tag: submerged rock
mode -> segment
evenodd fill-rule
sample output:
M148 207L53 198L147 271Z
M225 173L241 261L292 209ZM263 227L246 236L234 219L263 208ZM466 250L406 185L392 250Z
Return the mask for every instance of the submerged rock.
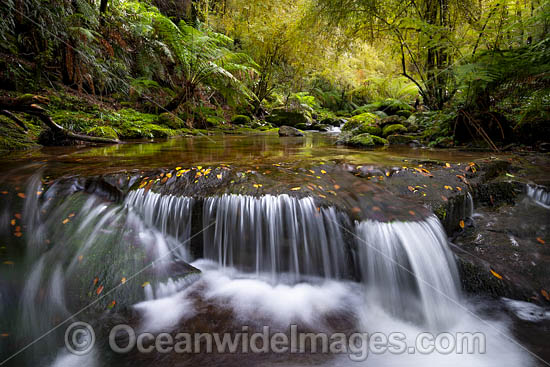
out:
M375 135L367 134L369 133L365 133L354 136L349 140L348 144L353 146L366 147L373 147L388 144L387 140L379 137Z
M304 136L304 134L299 130L293 127L289 126L281 126L278 132L279 136L285 137L294 136Z
M404 135L395 134L394 135L390 135L387 139L390 145L405 145L411 143L415 141L415 137Z

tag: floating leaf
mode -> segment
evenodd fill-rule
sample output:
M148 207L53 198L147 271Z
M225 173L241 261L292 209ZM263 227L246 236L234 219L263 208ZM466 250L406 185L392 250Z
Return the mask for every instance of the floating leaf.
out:
M96 291L97 296L98 295L103 291L104 287L102 284Z
M25 197L26 199L26 195L23 193L17 193L17 196L24 199Z
M107 309L111 309L116 305L116 301L114 299L107 307L109 308Z
M545 244L545 242L541 237L537 237L536 240L541 244Z
M97 284L99 279L98 278L97 276L95 279L94 277L93 284L95 286Z
M142 287L146 287L147 286L151 284L149 283L151 282L147 281L143 283L142 286Z
M508 177L514 178L515 176L511 174L508 173L504 174Z
M446 168L451 168L451 165L449 163L445 163Z
M17 213L13 216L17 219L21 219L21 214L19 213Z
M340 188L341 187L337 184L336 184L333 186L335 190L339 190Z
M499 279L503 279L501 275L494 271L495 270L490 269L491 274L495 277Z
M416 191L415 190L415 188L411 186L408 186L408 190L412 192Z
M217 174L216 178L217 176L217 179L221 180L223 176L222 176L221 172L220 174Z
M174 168L178 171L182 169L182 167L177 166L179 167Z
M357 214L361 212L361 209L358 207L353 207L352 210L352 212Z
M68 216L68 218L71 218L75 216L75 213L70 213Z
M464 229L465 225L464 221L462 220L460 220L459 224L460 228Z
M544 289L543 290L542 288L541 293L549 302L550 300L550 296L548 292Z
M294 187L289 190L296 191L301 190L301 187Z
M409 214L414 216L416 214L413 210L409 210Z
M323 174L324 174L328 173L324 170L321 170L322 175Z
M126 283L126 277L124 277L121 279L121 283L124 284Z
M13 218L10 222L11 226L15 226L16 222L15 218L14 220Z
M453 190L453 188L451 186L447 185L445 185L444 188L448 190Z
M67 218L63 220L62 223L63 224L67 224L70 220L71 219Z
M20 232L16 232L15 231L14 236L18 237L18 238L22 236L22 233Z

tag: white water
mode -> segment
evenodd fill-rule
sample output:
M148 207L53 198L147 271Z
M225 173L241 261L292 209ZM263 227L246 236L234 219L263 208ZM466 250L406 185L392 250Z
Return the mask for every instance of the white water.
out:
M533 185L527 185L527 192L528 196L532 198L537 204L545 208L550 209L550 194L545 187Z
M351 322L362 332L404 332L411 341L421 331L484 332L488 339L488 354L461 355L454 353L448 354L371 356L366 362L370 366L527 366L531 361L510 339L506 323L484 320L472 314L475 310L466 303L459 290L459 281L455 263L442 227L434 216L418 222L382 222L364 221L353 224L334 208L317 208L312 198L297 199L287 195L255 197L238 195L226 195L204 200L202 228L214 223L204 234L204 259L191 264L204 271L198 279L172 278L154 281L143 287L143 301L132 306L140 316L139 330L154 332L185 328L185 321L200 314L201 310L196 308L196 297L222 308L232 309L235 324L267 324L282 327L291 323L305 325L319 331L331 331L328 318L336 316ZM113 256L123 256L127 248L117 248L128 243L164 259L155 265L155 271L169 271L171 262L183 259L189 261L193 199L159 195L141 190L130 194L123 206L101 203L89 198L78 213L78 230L73 234L66 233L59 238L73 240L80 236L81 247L68 251L47 252L38 258L25 289L25 314L33 324L65 313L65 284L77 270L82 256L89 256L89 251L97 246L113 246ZM80 358L60 355L52 366L59 367L94 365L101 352ZM59 208L43 225L57 225L66 214ZM346 366L350 361L346 356L328 365ZM360 275L362 283L342 280L351 274ZM47 294L46 303L38 301L43 291ZM66 268L54 259L65 260Z

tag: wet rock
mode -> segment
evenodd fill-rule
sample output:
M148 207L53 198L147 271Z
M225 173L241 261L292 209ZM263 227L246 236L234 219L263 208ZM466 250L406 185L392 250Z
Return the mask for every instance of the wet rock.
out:
M415 138L411 136L395 134L394 135L390 135L387 139L390 145L405 145L410 143L414 141Z
M278 132L279 136L285 137L296 136L294 137L304 136L304 134L299 130L293 127L289 126L281 126Z
M349 140L348 144L352 146L362 147L369 148L382 145L388 145L387 140L379 137L375 135L367 134L369 133L365 133L354 136Z

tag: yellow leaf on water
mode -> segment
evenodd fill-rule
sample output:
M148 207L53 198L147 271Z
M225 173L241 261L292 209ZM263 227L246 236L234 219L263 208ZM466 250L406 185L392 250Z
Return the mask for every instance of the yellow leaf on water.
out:
M460 220L459 225L462 229L465 227L465 224L463 220Z
M69 222L70 220L71 219L67 218L63 220L62 223L63 224L65 224Z
M143 287L147 287L145 286L150 285L150 282L147 281L143 283L142 286Z
M196 166L197 170L201 170L202 168L202 166L197 166L197 168Z
M223 177L221 173L219 174L217 174L217 178L221 180L222 178Z
M336 184L333 186L335 190L341 189L339 188L341 187L337 184Z
M545 242L541 237L537 237L536 240L541 244L545 244Z
M321 171L322 174L326 174L326 171L325 170L321 170Z
M15 218L14 220L13 218L10 222L11 226L15 226L16 222Z
M71 213L67 216L70 218L71 218L75 216L75 213Z
M503 279L502 276L493 270L491 269L490 271L493 276L499 279Z
M172 173L166 173L166 177L171 178L172 177Z
M451 165L449 163L445 163L446 168L451 168Z
M121 279L121 283L124 284L126 283L126 278L124 277Z
M179 171L180 170L183 168L181 167L177 166L179 167L174 168Z
M294 187L289 190L296 191L301 190L301 187Z
M408 186L408 190L412 192L416 191L415 190L415 188L411 186Z

